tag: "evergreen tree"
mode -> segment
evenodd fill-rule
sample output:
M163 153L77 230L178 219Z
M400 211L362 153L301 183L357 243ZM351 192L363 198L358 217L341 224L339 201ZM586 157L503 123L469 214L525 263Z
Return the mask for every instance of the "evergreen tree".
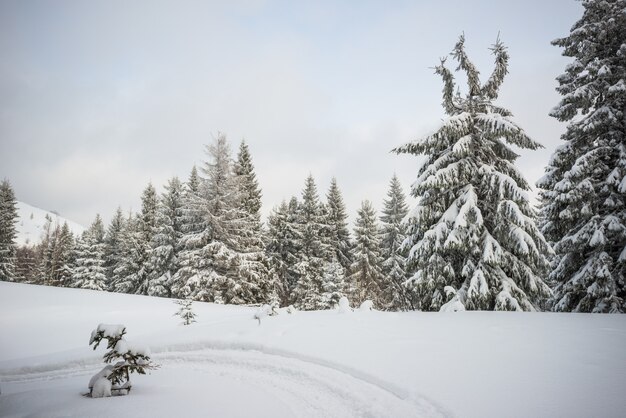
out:
M280 206L274 208L268 219L268 242L266 250L269 259L270 269L270 275L277 283L278 295L283 306L287 306L293 303L292 295L298 280L298 275L293 271L299 257L300 233L297 218L298 204L297 200L294 196L289 203L283 201Z
M332 178L330 187L326 196L327 200L326 209L326 221L329 227L329 244L332 248L336 259L345 270L349 269L352 263L351 256L351 249L350 234L348 229L347 220L348 217L342 195L335 178Z
M183 325L189 325L192 323L196 322L196 315L193 311L193 301L190 299L185 299L181 300L176 300L174 303L179 306L180 306L179 310L174 314L180 317L183 321Z
M302 203L299 208L298 215L298 221L300 241L300 249L298 257L298 261L294 267L294 270L298 276L298 281L294 291L294 302L299 309L308 310L320 309L324 307L321 301L321 296L323 292L323 271L325 260L332 259L332 250L323 237L328 236L328 225L325 219L322 205L320 201L314 179L310 174L305 183L305 188L302 193Z
M37 281L38 275L37 251L35 247L26 245L16 248L16 261L15 280L24 283L34 283Z
M260 235L260 230L261 224L260 220L261 198L262 194L257 179L248 145L242 140L238 153L237 160L234 169L234 173L237 178L237 183L239 187L240 199L242 209L257 222L251 226L259 229L254 231Z
M355 304L360 304L366 300L370 300L374 302L377 307L385 304L383 297L383 277L381 265L379 232L376 219L376 214L374 209L369 201L365 200L358 211L358 216L354 230L355 244L352 257L354 261L350 270L350 281L354 287L353 296Z
M265 244L260 218L261 198L261 192L257 180L248 146L242 140L234 167L234 182L238 191L235 197L235 212L236 219L232 223L236 229L230 233L236 238L234 248L239 254L237 261L237 297L244 303L265 303L269 301L270 294L276 291L274 277L269 275L267 258L264 250Z
M16 278L15 272L16 258L16 223L18 218L17 209L17 204L13 190L8 180L3 180L0 184L0 281L14 281Z
M182 226L183 186L178 178L174 177L167 184L159 202L157 211L156 230L152 240L152 247L149 271L148 295L167 297L171 296L171 289L173 277L178 269L178 261L179 245L182 235Z
M206 225L205 219L203 214L206 209L206 200L200 195L206 188L204 180L199 177L195 165L183 190L183 205L181 209L181 229L182 235L178 244L180 251L178 257L178 269L174 275L170 289L172 297L184 299L189 298L195 300L208 300L207 291L208 276L205 276L206 270L202 269L203 260L202 255L202 249L207 238L205 233Z
M105 253L104 257L105 261L104 266L106 271L106 275L111 284L115 282L115 270L118 266L123 258L122 246L122 239L124 224L125 220L122 211L120 207L118 207L109 225L104 238L105 248Z
M549 279L555 286L552 304L555 311L596 312L626 312L626 12L626 0L583 1L584 12L582 18L573 25L569 36L552 41L553 45L564 48L563 55L575 59L557 79L559 83L557 91L564 97L550 115L569 124L562 138L566 142L556 150L546 170L546 175L537 183L542 189L542 231L554 247L556 255Z
M468 92L463 96L455 91L454 76L445 65L445 58L434 70L444 79L443 105L448 117L434 134L396 149L396 153L424 154L427 158L412 188L412 194L420 200L411 214L413 219L407 233L408 269L414 273L410 281L419 298L419 308L426 310L534 310L539 302L551 292L541 278L548 264L545 258L551 251L535 224L535 214L525 193L530 187L513 164L517 156L508 145L537 150L541 145L531 139L511 120L512 112L493 104L508 69L508 52L498 40L492 49L495 56L495 70L487 81L481 85L478 71L465 54L463 35L451 53L468 76Z
M384 308L395 310L403 310L412 307L411 301L404 283L408 279L406 271L406 258L401 250L402 245L406 237L403 221L408 212L408 208L402 187L395 173L390 182L387 198L383 203L383 208L381 217L380 240L381 245L380 250L382 261L382 269L384 281L385 295L386 302Z
M138 217L130 213L124 221L120 234L120 259L115 265L112 278L109 289L115 292L122 293L136 293L140 286L138 274L141 268L141 264L143 261L143 249L141 232L139 228L140 222Z
M148 275L149 271L153 237L156 229L157 211L158 200L155 189L150 182L142 194L142 208L137 220L138 234L136 238L137 248L136 257L137 255L136 263L138 270L133 273L134 277L132 279L138 286L135 291L136 294L148 295L149 281Z
M46 214L44 224L42 228L41 239L37 247L38 272L37 273L36 284L49 285L51 284L52 258L53 249L56 243L55 228L52 218L49 214Z
M73 264L72 255L74 251L74 237L66 221L61 228L57 225L56 237L57 235L56 243L52 257L52 263L53 267L51 277L53 286L71 286Z
M322 271L322 291L320 305L321 309L331 309L337 306L341 298L351 293L352 289L347 284L345 278L345 270L338 261L332 261L324 264Z
M96 218L88 230L84 232L82 236L78 241L76 245L75 266L72 271L72 287L93 290L107 290L107 282L105 274L104 261L103 224L98 214Z

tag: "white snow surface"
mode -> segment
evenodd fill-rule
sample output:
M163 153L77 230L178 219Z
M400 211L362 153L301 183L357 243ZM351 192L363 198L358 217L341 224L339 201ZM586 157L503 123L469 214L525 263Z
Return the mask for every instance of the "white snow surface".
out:
M81 225L56 214L27 204L18 200L17 205L18 219L16 225L17 234L16 241L18 246L37 244L40 240L43 232L43 228L46 222L45 215L51 216L53 228L57 224L62 227L66 221L70 230L74 235L81 235L86 228Z
M621 417L626 409L626 315L504 312L400 313L355 311L352 315L337 315L337 310L266 316L261 325L253 318L256 308L194 303L199 322L188 326L179 325L170 299L0 282L0 417L203 417L482 417ZM84 398L90 378L103 368L104 346L92 351L85 339L98 323L125 323L128 339L152 347L152 359L162 366L144 376L132 375L133 388L128 396L96 399Z

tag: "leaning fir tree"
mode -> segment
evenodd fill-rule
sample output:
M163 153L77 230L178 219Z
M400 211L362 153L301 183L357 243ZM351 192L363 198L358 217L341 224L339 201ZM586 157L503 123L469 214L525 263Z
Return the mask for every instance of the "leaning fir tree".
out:
M445 65L445 58L434 71L444 79L443 105L448 117L434 134L397 148L395 152L427 156L411 192L419 201L411 213L405 246L408 251L407 268L414 273L408 283L417 294L418 308L424 310L535 310L540 301L551 293L541 277L549 266L545 256L552 252L535 223L535 214L526 192L530 186L513 164L518 156L509 146L537 150L541 145L529 138L523 130L512 121L511 112L494 104L508 68L509 55L501 42L497 41L492 50L495 56L495 70L485 83L481 84L478 71L466 55L462 35L451 54L467 75L468 89L466 94L455 93L454 75Z
M568 37L553 40L552 44L564 48L563 56L575 58L566 68L565 73L558 77L559 86L557 90L563 97L550 114L561 121L570 122L562 139L566 142L556 150L546 170L546 175L537 183L542 189L542 231L548 240L553 242L556 255L549 278L555 285L552 301L554 311L597 312L626 312L626 11L626 0L603 1L583 1L584 12L582 18L574 24Z

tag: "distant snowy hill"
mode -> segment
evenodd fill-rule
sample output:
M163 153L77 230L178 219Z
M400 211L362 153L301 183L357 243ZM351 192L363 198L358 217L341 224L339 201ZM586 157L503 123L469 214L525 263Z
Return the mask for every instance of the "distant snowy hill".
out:
M35 244L39 242L46 220L46 215L50 216L54 225L58 224L62 226L64 222L67 222L70 229L74 234L80 234L86 229L81 225L51 212L31 206L23 202L18 201L17 206L19 219L17 225L17 242L18 246Z

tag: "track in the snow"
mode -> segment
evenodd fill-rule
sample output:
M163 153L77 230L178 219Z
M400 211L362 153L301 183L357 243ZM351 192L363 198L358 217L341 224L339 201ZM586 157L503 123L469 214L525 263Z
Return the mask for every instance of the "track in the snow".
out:
M191 372L205 374L207 380L216 381L223 377L260 387L269 398L288 406L291 411L297 411L297 416L305 418L340 417L403 417L444 417L450 415L436 405L422 397L410 395L406 392L378 379L343 366L289 352L268 349L258 346L227 346L211 343L192 346L171 347L171 351L162 351L154 354L154 359L169 373L182 374ZM67 378L91 373L97 365L89 361L44 366L37 369L0 371L0 379L5 382L29 382Z

